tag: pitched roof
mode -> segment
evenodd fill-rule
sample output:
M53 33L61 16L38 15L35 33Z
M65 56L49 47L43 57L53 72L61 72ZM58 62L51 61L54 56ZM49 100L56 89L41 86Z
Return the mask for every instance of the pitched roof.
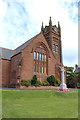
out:
M26 47L36 36L34 36L34 37L24 43L15 49L15 54L14 55L18 54L18 53Z
M11 56L16 52L14 50L10 50L5 48L0 48L0 54L1 58L5 59L10 60Z
M20 53L20 51L24 49L33 39L34 41L34 38L38 35L35 36L21 45L14 50L7 49L5 48L1 48L0 46L0 57L4 59L10 60L12 56L16 55L16 54Z

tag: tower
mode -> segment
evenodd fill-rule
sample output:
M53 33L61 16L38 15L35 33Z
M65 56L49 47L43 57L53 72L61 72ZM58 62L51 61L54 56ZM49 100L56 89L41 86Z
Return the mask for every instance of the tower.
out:
M41 30L50 48L55 57L56 61L56 64L62 65L62 52L61 39L61 29L59 21L58 24L58 28L55 24L53 27L51 18L50 16L49 25L50 26L45 26L45 28L44 28L42 23L42 27Z

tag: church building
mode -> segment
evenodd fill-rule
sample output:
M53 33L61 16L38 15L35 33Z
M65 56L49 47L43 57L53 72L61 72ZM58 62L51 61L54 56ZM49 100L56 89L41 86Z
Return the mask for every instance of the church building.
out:
M61 28L59 23L58 21L58 26L54 25L52 25L52 21L50 16L49 25L44 27L42 22L41 31L41 32L15 49L13 50L12 50L5 48L0 47L0 59L2 66L2 73L0 73L0 76L2 76L2 86L9 87L7 86L12 86L16 87L18 83L19 85L21 84L21 80L25 80L32 79L33 75L37 74L37 79L41 81L47 80L47 77L51 75L53 75L57 78L61 79L61 67L63 66L62 57L62 53L61 32Z

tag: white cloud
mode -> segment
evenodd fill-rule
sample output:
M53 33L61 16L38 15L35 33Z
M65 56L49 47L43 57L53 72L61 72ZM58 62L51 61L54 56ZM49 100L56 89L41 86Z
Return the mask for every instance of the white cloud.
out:
M7 9L6 3L1 0L0 1L0 20L1 22L6 13L6 7Z

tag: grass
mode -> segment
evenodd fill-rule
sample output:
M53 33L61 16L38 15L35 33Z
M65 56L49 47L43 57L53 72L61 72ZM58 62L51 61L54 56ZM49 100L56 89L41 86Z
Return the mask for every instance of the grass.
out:
M33 90L27 91L29 90L25 91L8 90L3 90L2 93L2 113L3 118L78 118L78 91L63 92L59 91L47 90L31 91Z

